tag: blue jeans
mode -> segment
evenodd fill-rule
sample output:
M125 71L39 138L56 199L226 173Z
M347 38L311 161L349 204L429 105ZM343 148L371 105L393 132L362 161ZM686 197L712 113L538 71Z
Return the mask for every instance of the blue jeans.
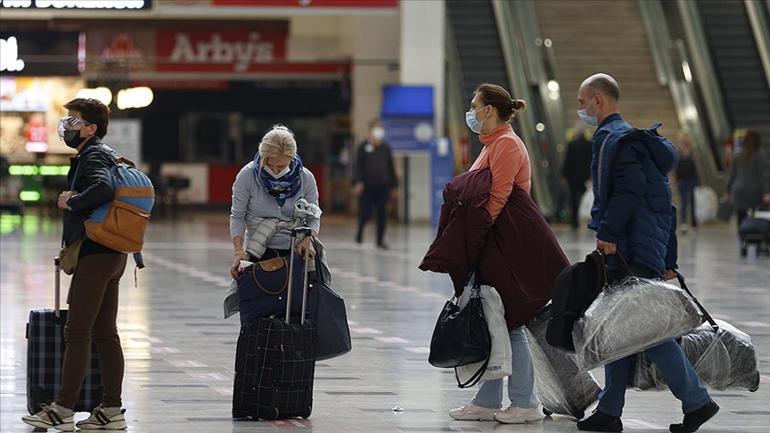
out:
M688 413L700 408L712 400L703 384L680 346L672 339L644 351L645 355L657 366L662 373L673 395L682 402L683 413ZM624 406L626 389L632 378L635 359L633 355L605 365L605 386L599 396L598 410L608 415L620 417Z
M512 349L512 373L508 378L508 396L513 406L527 408L537 407L539 403L535 395L534 388L535 383L534 376L534 370L531 355L524 326L512 330L509 335ZM498 380L484 381L471 403L475 405L487 408L498 409L502 407L502 400L503 378Z

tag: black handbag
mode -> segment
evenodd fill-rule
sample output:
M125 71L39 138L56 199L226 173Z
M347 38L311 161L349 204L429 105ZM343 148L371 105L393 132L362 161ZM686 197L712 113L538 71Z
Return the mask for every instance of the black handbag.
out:
M309 317L317 328L316 360L319 361L334 358L348 353L352 349L350 331L348 325L344 299L331 288L331 275L329 270L322 260L323 249L316 244L315 270L312 283L313 287L310 293L309 308Z
M554 282L552 301L545 338L550 345L573 352L575 351L572 333L574 322L582 316L585 311L593 302L608 282L607 270L601 253L597 250L589 254L584 261L570 265L559 273Z
M430 346L429 363L433 366L441 368L452 368L482 361L488 361L491 350L491 339L479 295L480 281L477 271L477 276L469 302L461 311L458 305L458 299L454 297L447 301L439 317L434 330ZM477 383L486 369L486 362L469 382ZM462 388L469 384L460 384Z

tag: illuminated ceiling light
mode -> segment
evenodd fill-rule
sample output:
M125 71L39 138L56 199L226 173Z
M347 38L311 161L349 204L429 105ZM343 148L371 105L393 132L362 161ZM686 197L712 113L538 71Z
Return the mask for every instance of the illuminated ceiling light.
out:
M537 123L536 126L536 130L539 132L543 132L545 129L545 125L542 123Z
M124 89L118 92L117 99L117 105L119 109L142 108L149 106L152 102L154 98L153 91L148 87L136 87L132 88Z
M558 82L554 80L550 80L549 82L548 80L547 87L548 89L553 92L558 92L560 89L560 87Z
M41 196L40 192L36 191L20 191L19 196L20 200L26 202L36 202L40 200Z
M549 48L552 47L552 40L547 38L543 41L545 47Z
M691 70L687 61L683 61L682 63L682 67L684 75L685 80L688 82L692 82L692 75Z
M109 105L111 102L113 97L112 93L108 88L104 87L98 87L93 89L89 88L82 89L76 93L76 98L95 99L101 102L106 105Z

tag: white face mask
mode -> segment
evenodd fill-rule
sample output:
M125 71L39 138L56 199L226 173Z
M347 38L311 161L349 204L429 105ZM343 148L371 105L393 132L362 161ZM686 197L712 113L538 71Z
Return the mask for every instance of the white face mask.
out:
M265 166L264 169L269 175L276 179L278 179L284 176L290 172L290 166L287 166L282 170L278 173L273 172L269 167Z
M376 127L372 129L372 137L377 140L383 140L385 136L385 129L382 127Z

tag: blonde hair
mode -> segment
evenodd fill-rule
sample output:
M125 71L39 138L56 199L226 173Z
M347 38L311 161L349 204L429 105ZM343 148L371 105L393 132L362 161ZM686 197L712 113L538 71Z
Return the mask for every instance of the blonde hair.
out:
M266 160L275 157L283 157L294 158L297 153L297 144L293 132L285 126L279 124L273 126L263 137L259 145L259 152L261 159L261 165L264 166Z

